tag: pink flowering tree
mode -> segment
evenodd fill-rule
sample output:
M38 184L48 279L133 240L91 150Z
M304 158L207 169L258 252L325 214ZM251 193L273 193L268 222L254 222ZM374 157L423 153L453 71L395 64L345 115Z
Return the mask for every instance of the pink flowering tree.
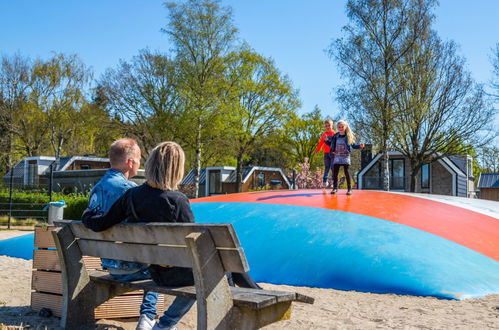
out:
M317 167L315 171L310 170L309 158L305 158L303 163L299 163L298 166L299 167L296 179L296 184L299 189L317 189L322 187L323 170Z

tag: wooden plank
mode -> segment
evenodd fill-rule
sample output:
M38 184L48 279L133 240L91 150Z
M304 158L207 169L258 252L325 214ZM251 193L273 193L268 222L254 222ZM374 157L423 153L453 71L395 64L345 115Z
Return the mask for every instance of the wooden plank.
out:
M33 271L32 282L32 289L43 292L50 293L58 294L62 294L62 276L60 272L54 272L42 271L36 270L38 271Z
M296 300L296 294L293 292L278 291L270 290L265 290L249 288L245 288L235 287L232 292L237 299L243 300L244 297L249 297L254 295L272 297L270 298L275 299L275 302L279 302L292 301ZM269 302L265 299L259 298L258 300ZM250 298L250 300L254 300L254 298ZM262 304L260 307L264 307Z
M88 270L100 270L102 269L101 260L100 258L92 256L83 256L83 260L86 268Z
M56 248L56 246L51 233L54 227L52 226L35 226L35 230L34 247L43 248Z
M136 295L124 295L115 297L102 304L95 309L95 319L110 318L123 318L140 316L140 306L142 302L143 298L142 294ZM162 315L165 308L164 299L164 295L159 295L158 300L156 307L158 315Z
M94 232L88 229L79 221L68 221L63 220L53 222L58 225L67 224L71 224L73 233L78 238L112 241L120 241L130 243L162 244L173 245L185 245L185 237L192 232L205 230L209 230L217 248L236 248L241 245L232 225L227 223L221 224L178 223L133 223L119 224L112 227L112 230L107 230L100 232Z
M111 318L126 318L139 316L141 303L143 298L142 294L128 295L115 297L97 307L95 311L95 315L96 319ZM34 311L38 311L43 308L49 308L56 317L61 317L62 305L62 296L60 295L38 292L32 292L31 299L31 307ZM164 298L161 294L158 299L157 308L158 315L161 315L165 309Z
M34 250L33 269L42 270L46 270L59 271L61 270L58 256L57 251L58 250L37 249L39 250Z
M191 258L185 246L166 246L110 242L106 241L98 241L79 239L78 244L81 250L82 254L104 258L123 260L151 264L156 264L169 265L181 267L192 267ZM220 250L220 254L226 272L232 272L243 273L249 270L243 250L240 247L235 249L228 249Z
M38 311L44 308L49 308L56 317L61 317L62 305L62 295L51 294L47 293L36 292L32 292L31 297L31 307L34 311Z
M296 300L296 294L293 292L271 291L258 289L246 288L240 288L232 287L230 288L235 306L253 309L258 309L265 308L276 303ZM166 287L158 286L151 280L128 282L119 281L115 280L104 271L90 271L89 275L92 281L115 284L114 285L144 290L149 290L169 295L180 296L187 298L196 299L196 289L194 286L178 287Z

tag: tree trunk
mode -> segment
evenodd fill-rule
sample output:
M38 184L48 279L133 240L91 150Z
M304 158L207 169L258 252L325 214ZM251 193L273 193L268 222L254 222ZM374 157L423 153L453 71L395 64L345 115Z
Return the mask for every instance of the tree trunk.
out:
M242 155L238 155L237 157L236 174L236 184L237 192L241 192L242 188L241 179L241 169Z
M382 153L382 189L385 191L389 191L390 186L389 159L389 155L385 144L385 147Z
M194 178L195 192L195 198L199 198L199 183L201 167L201 148L202 144L201 137L202 139L201 131L202 125L200 119L198 122L198 129L196 139L195 161L195 174Z
M417 170L415 169L411 166L410 183L410 192L415 192L416 182Z

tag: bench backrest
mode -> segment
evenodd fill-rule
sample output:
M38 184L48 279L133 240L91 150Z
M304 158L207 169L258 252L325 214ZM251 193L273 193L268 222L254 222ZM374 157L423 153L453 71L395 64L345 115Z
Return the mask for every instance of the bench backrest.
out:
M96 232L86 228L80 221L66 221L62 220L53 222L58 226L69 226L79 247L82 255L152 264L168 265L182 267L193 267L192 262L185 239L187 235L196 232L209 233L215 246L225 271L241 273L247 272L249 268L243 249L231 224L168 223L129 223L116 225L106 231Z

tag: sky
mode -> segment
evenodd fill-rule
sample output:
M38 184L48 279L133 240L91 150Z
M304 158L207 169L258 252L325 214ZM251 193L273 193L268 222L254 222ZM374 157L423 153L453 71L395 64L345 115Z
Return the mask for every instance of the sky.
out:
M0 55L10 55L17 53L34 58L49 58L54 52L77 53L86 65L91 66L97 79L108 68L116 67L120 59L129 60L144 48L167 52L171 47L168 38L161 30L167 23L167 13L162 0L94 0L77 1L57 0L0 0ZM289 76L302 101L301 113L310 112L316 104L325 116L337 116L340 107L334 98L334 91L343 82L335 62L328 57L325 51L332 41L342 36L341 28L348 23L345 11L346 0L222 0L222 5L233 7L234 22L239 31L239 39L246 41L256 52L273 59L281 72ZM476 81L487 84L492 77L491 50L499 40L499 0L442 0L435 12L436 18L434 26L442 39L453 40L460 45L459 54L467 59L467 67Z

